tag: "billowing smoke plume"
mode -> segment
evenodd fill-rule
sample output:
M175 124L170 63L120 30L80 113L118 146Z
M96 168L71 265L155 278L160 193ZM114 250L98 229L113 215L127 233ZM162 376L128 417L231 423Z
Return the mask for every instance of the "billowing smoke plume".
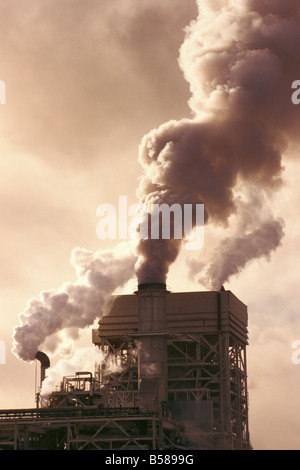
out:
M234 223L238 226L240 189L249 185L256 188L258 208L263 201L268 204L269 195L282 184L283 155L299 145L299 110L291 102L293 80L299 79L300 61L300 11L298 1L291 0L198 0L199 16L186 30L186 38L181 48L179 62L191 91L190 106L194 118L168 122L146 134L141 142L139 158L144 170L138 193L141 202L172 203L204 203L206 213L206 223L227 228L235 217ZM251 227L245 226L234 234L234 239L224 240L221 248L212 254L213 262L201 276L205 284L218 287L232 275L240 271L251 259L268 255L280 245L283 235L283 223L273 215L270 208L266 217L253 206L249 205L246 212L251 213ZM140 241L138 249L140 257L136 272L141 283L154 278L165 280L171 262L175 261L181 246L181 242L164 240L158 241L149 239Z
M222 241L220 248L213 252L203 267L202 252L195 253L190 272L200 275L201 282L219 288L231 275L236 274L252 259L270 255L279 245L283 236L283 222L275 217L268 203L270 194L282 184L283 155L299 145L299 110L291 102L291 85L297 79L300 68L300 9L296 0L198 0L199 16L186 30L186 37L180 51L180 66L191 90L190 107L193 114L191 119L172 120L149 132L141 141L139 159L144 171L138 190L140 204L204 204L206 225L227 229L232 226L230 237ZM60 345L59 332L67 330L70 337L76 336L78 330L91 324L102 315L107 300L112 293L132 277L135 265L139 283L148 281L165 282L170 265L175 261L182 246L181 240L154 240L150 238L139 241L137 248L138 264L135 255L120 250L94 254L86 250L74 249L71 259L77 274L77 282L64 284L60 290L42 292L39 299L32 299L27 308L20 316L20 325L15 328L13 350L17 356L25 360L32 360L42 344L51 338L53 350ZM249 193L244 199L245 187Z
M240 273L250 261L261 258L270 259L271 253L279 246L284 234L283 229L284 225L284 221L280 219L275 219L271 212L265 199L257 188L249 186L243 189L243 194L235 193L235 201L237 209L237 216L230 217L228 229L222 231L222 237L221 241L214 244L211 250L199 257L190 257L188 261L190 273L192 279L196 276L200 283L210 288L218 289L227 281L229 277ZM208 236L212 236L211 232Z
M47 338L51 336L53 352L60 346L60 339L59 332L65 329L70 329L74 338L78 335L78 331L93 324L96 319L101 318L107 301L115 290L125 284L133 275L136 258L129 247L125 247L121 244L114 249L93 253L85 249L75 248L72 253L71 262L76 271L77 281L73 283L66 283L57 291L52 290L42 292L39 298L30 300L25 311L19 315L20 326L15 327L13 337L13 352L20 358L24 360L34 360L37 351Z
M219 289L230 276L238 274L246 265L249 261L263 257L269 258L272 251L278 247L283 236L283 230L280 221L272 219L263 222L255 231L242 236L238 236L235 238L225 238L220 246L212 252L210 262L207 264L203 262L198 264L196 261L190 261L191 272L200 273L199 280L202 284L207 285L213 288Z

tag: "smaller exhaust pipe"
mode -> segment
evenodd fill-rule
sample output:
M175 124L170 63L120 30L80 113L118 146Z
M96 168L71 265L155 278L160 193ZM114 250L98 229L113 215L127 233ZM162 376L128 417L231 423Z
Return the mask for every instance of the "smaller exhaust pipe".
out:
M35 359L39 360L41 364L41 368L40 385L39 390L36 394L36 400L37 408L39 408L40 404L40 393L44 379L45 379L46 369L50 367L50 361L47 355L44 353L40 351L38 351L35 356Z
M40 385L42 385L42 383L45 378L45 373L46 369L50 367L50 361L47 355L44 353L40 351L38 351L35 356L36 359L40 361L41 365L41 378Z

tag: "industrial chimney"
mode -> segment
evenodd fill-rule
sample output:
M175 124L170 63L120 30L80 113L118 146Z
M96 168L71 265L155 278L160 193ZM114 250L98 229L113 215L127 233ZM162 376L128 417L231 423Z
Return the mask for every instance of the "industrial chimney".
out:
M166 341L167 329L166 299L168 292L166 289L166 285L162 283L144 283L138 285L138 291L136 292L138 299L138 341L139 351L138 368L139 390L139 404L144 406L150 411L158 410L164 416L167 411L168 386L167 375L167 339Z
M42 386L42 384L45 378L46 373L46 369L50 367L50 361L48 357L44 352L38 351L35 356L35 359L39 360L41 364L40 375L40 381L39 390L36 394L36 402L38 408L40 404L40 393Z

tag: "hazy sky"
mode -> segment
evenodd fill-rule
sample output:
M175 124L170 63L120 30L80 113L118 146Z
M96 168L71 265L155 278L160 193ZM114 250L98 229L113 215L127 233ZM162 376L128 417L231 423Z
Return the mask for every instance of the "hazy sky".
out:
M0 340L6 344L6 364L0 364L0 409L35 406L35 364L22 361L11 353L13 328L18 324L18 315L25 310L28 301L39 296L40 291L60 288L63 283L76 281L76 273L70 262L72 250L77 247L93 252L112 247L114 242L98 240L96 233L96 208L103 203L118 204L119 195L127 195L130 203L136 202L136 192L141 174L141 166L138 160L138 149L144 135L170 120L191 119L198 103L190 103L191 91L178 62L179 50L185 38L184 28L197 16L196 0L85 0L27 0L0 0L0 79L6 82L6 104L0 104L0 138L1 252ZM300 260L298 208L300 203L300 163L296 151L284 160L283 183L268 199L268 210L284 220L284 237L279 247L266 259L252 260L238 276L231 277L225 286L248 306L249 319L248 376L251 441L255 449L300 449L299 398L300 366L292 363L292 343L300 338L298 273ZM171 267L167 284L172 291L203 290L204 286L189 278L185 252ZM217 240L221 245L230 230L208 227L203 251ZM296 117L300 110L289 102L284 112ZM91 346L91 328L81 338L81 345ZM70 348L67 342L55 357L50 360L54 363ZM134 278L124 291L131 294L137 284ZM272 103L281 103L273 86ZM215 8L230 2L214 0ZM73 333L71 327L68 333L71 340ZM270 1L260 2L267 7ZM201 252L196 261L201 263ZM266 165L264 175L269 173Z

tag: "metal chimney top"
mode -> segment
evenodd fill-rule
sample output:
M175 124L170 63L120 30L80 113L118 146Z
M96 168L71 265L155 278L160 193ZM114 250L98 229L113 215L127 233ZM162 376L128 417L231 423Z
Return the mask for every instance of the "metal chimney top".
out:
M39 360L41 363L41 367L45 368L45 369L50 367L50 361L48 357L44 352L38 351L35 356L35 359Z
M157 282L148 282L146 283L142 283L138 285L138 291L149 289L153 289L166 290L166 284Z

